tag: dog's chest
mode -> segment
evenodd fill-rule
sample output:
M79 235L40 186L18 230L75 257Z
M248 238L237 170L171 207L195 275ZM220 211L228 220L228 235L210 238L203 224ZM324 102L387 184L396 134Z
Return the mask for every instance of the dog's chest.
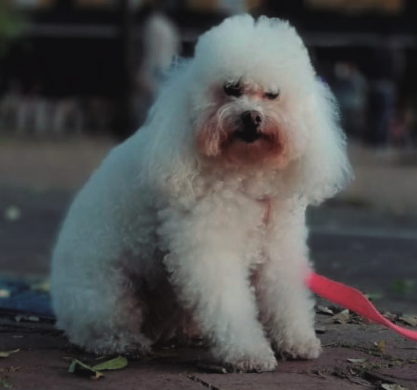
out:
M248 229L245 242L242 244L246 246L246 263L252 273L267 260L267 250L266 250L268 235L268 231L271 221L271 201L269 197L265 197L259 199L251 200L252 206L258 210L260 217L253 221L253 225Z
M271 219L272 208L271 199L269 196L266 196L256 200L257 203L261 206L262 210L262 225L263 229L267 229L270 223Z

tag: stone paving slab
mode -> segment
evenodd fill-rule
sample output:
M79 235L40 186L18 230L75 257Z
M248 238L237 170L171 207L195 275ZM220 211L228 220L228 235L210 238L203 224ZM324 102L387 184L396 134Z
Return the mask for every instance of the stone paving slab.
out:
M211 375L203 374L198 377L203 381L219 389L228 389L251 390L257 389L268 390L272 389L299 390L310 390L314 389L327 390L351 390L358 389L357 385L335 377L329 376L321 376L314 374L264 373L260 375L249 375L231 374L226 376L218 375ZM361 389L375 389L371 386L361 386Z
M128 367L122 370L105 372L105 377L97 380L91 379L89 375L71 374L67 372L72 357L90 364L97 364L96 357L85 353L69 343L63 334L55 329L52 321L40 318L39 323L22 320L18 323L13 316L2 314L0 318L0 351L20 350L6 358L0 358L0 387L27 390L129 389L142 390L195 390L207 388L215 390L266 390L270 389L299 390L319 390L381 389L381 383L400 385L409 390L417 390L417 344L406 340L378 326L352 323L344 324L334 324L330 316L318 315L317 320L324 351L319 359L311 361L280 361L277 370L272 373L243 373L223 374L212 370L203 365L210 362L208 351L202 347L175 347L171 344L156 349L153 356L137 360L130 359ZM381 349L381 341L385 342Z

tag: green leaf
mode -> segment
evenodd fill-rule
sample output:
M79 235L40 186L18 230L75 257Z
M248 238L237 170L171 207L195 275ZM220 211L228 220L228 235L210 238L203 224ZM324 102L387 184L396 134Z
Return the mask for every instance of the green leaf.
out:
M88 365L77 359L73 359L69 367L68 372L71 373L75 373L79 369L87 370L94 373L94 378L98 379L105 376L101 371L108 370L116 370L124 368L128 365L128 360L122 356L118 356L118 357L96 365L92 366Z
M116 370L124 368L128 365L128 361L126 358L122 356L118 356L118 357L96 365L92 367L95 370L103 371L106 370Z
M73 360L70 365L69 369L68 370L69 373L74 373L77 365L77 361L75 360Z
M11 389L13 386L3 378L1 376L0 379L0 384L3 389Z
M99 379L100 377L104 377L104 374L90 366L84 363L77 359L73 359L73 360L70 365L68 371L70 373L75 373L75 370L76 372L78 366L79 366L83 369L87 370L93 373L94 373L94 377L95 379Z
M19 349L15 349L17 350L9 351L0 351L0 358L6 358L10 356L10 355L14 353L19 352Z

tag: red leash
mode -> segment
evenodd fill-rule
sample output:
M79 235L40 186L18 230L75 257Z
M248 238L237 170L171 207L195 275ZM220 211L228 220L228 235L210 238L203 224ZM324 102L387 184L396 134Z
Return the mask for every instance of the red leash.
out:
M396 325L381 315L368 299L358 290L335 281L326 278L311 271L311 272L306 281L308 288L314 293L330 301L346 308L374 322L387 327L393 330L404 337L417 342L417 331L410 330Z

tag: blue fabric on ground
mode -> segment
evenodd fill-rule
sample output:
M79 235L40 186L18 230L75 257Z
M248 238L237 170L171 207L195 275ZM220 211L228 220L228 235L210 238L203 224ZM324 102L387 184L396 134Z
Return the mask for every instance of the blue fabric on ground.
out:
M8 291L11 295L8 297L0 297L0 310L8 310L28 315L32 314L41 316L52 317L54 316L51 305L49 293L33 291L29 284L19 281L13 281L1 278L0 279L0 289Z

